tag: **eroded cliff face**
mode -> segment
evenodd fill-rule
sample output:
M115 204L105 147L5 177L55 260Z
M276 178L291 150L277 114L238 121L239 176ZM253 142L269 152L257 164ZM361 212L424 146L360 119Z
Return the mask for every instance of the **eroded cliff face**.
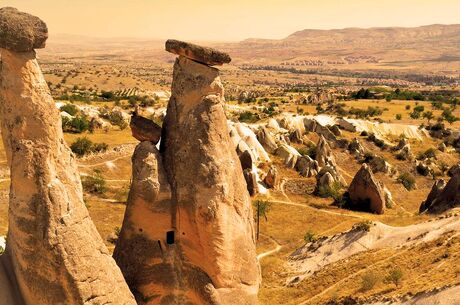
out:
M230 141L226 118L223 108L223 89L217 69L180 56L174 64L172 94L163 126L160 153L150 142L143 142L139 145L133 158L133 181L122 231L115 252L115 257L140 304L257 304L257 294L260 281L260 271L256 256L252 208L239 159ZM135 258L135 253L139 253L140 259Z
M83 201L81 183L73 154L64 142L60 117L35 57L35 51L18 53L1 48L2 62L1 68L0 107L2 135L11 172L11 182L9 206L9 228L6 255L26 304L34 305L61 304L136 304L127 286L119 269L110 255L89 216Z

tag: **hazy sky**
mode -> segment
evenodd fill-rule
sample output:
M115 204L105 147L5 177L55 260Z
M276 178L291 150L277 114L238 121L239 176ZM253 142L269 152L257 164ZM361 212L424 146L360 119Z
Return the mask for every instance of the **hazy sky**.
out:
M0 0L0 6L14 6L20 9L38 15L47 22L51 33L79 34L100 37L121 37L170 38L201 40L239 40L252 37L263 38L283 38L295 31L310 28L324 29L352 27L399 26L414 26L438 23L447 24L460 23L460 0L247 0Z

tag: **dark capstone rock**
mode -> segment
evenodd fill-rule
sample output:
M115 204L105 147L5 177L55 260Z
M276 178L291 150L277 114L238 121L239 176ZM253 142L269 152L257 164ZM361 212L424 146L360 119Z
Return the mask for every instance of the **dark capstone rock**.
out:
M154 142L152 143L156 144L160 141L161 133L162 128L151 120L133 113L130 124L131 129L133 137L142 142L147 141Z
M17 52L26 52L45 47L45 43L48 37L48 32L47 25L39 18L29 14L21 12L14 8L10 7L5 7L0 9L0 48L2 48Z
M166 41L165 47L166 51L176 54L201 63L207 65L211 66L216 65L220 65L231 62L231 58L228 54L208 47L204 47L200 46L194 44L176 40L170 39Z

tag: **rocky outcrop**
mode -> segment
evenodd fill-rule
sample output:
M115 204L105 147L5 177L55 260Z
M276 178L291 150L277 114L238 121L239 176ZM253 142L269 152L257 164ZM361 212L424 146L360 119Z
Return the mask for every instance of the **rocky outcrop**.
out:
M152 147L148 147L159 169L161 159L166 179L158 179L159 187L150 169L150 179L133 178L133 183L144 183L148 186L144 194L152 194L149 184L160 190L163 184L169 184L171 200L166 185L164 196L138 198L139 205L136 214L152 220L145 223L143 219L131 221L136 225L143 222L142 230L123 225L120 240L115 253L124 275L132 275L128 281L140 304L195 304L200 305L257 304L257 293L260 282L260 271L256 256L252 208L240 162L231 140L223 107L223 89L217 69L196 62L197 58L208 55L198 54L195 47L194 61L183 56L176 59L173 75L172 92L163 126L160 155ZM130 269L131 263L139 261L132 252L141 254L139 265L148 264L151 272L136 272ZM125 222L133 212L127 212ZM140 243L135 240L140 233ZM121 244L132 245L121 248ZM188 52L178 53L189 56Z
M299 157L301 156L299 152L293 147L286 144L282 144L276 149L275 154L283 159L286 166L290 168L294 168L296 164Z
M316 149L316 158L315 158L318 163L319 167L323 167L327 165L328 164L335 166L335 160L333 156L332 151L327 141L324 136L320 136L320 138L317 144Z
M338 172L336 167L328 164L321 169L316 177L317 184L316 185L316 192L322 193L325 190L346 186L346 182L343 178Z
M279 185L280 181L280 179L277 168L276 167L272 165L269 169L264 179L264 181L265 185L269 188L277 189Z
M450 209L460 206L460 172L455 172L446 185L443 180L438 180L434 185L426 200L422 203L420 208L420 212L435 213L441 213Z
M112 304L135 305L135 301L120 271L103 242L90 218L83 200L82 189L75 158L64 141L59 112L55 106L44 78L37 62L35 52L29 48L44 46L45 26L34 17L16 12L10 18L2 10L1 15L1 32L9 31L7 39L2 35L0 44L9 49L1 49L2 61L1 72L0 105L2 136L11 173L11 182L9 206L9 226L6 251L2 258L10 268L10 277L12 282L16 282L26 305L46 305L67 304L71 305ZM30 43L26 48L17 47L24 45L24 37L30 37ZM17 42L13 41L17 32Z
M295 166L295 168L299 173L301 175L305 177L313 177L317 175L319 171L319 167L318 162L312 159L308 156L303 156L299 157Z
M131 118L130 125L133 137L140 141L149 141L155 144L159 142L161 135L161 127L151 120L141 116L136 113L134 113Z
M363 164L360 170L356 174L349 187L348 192L350 200L351 208L361 210L367 211L378 214L383 214L386 206L386 198L389 195L385 195L384 189L380 183L378 183L373 175L372 171L367 164Z
M352 155L353 154L356 158L359 158L364 155L365 150L364 149L362 145L357 138L354 138L350 143L348 146L348 149Z
M268 129L264 127L261 127L257 134L257 138L260 143L264 148L266 151L273 154L277 148L278 146L276 142L274 137Z
M220 65L231 62L231 57L227 54L214 49L200 46L190 43L171 39L166 41L165 47L167 51L187 58L203 64L211 66L216 65Z

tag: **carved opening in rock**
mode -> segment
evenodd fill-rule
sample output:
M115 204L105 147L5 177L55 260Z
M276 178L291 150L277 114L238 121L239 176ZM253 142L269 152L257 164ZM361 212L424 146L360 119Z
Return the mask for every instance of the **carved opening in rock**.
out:
M166 234L166 241L168 245L174 244L175 240L175 232L173 231L168 231Z

